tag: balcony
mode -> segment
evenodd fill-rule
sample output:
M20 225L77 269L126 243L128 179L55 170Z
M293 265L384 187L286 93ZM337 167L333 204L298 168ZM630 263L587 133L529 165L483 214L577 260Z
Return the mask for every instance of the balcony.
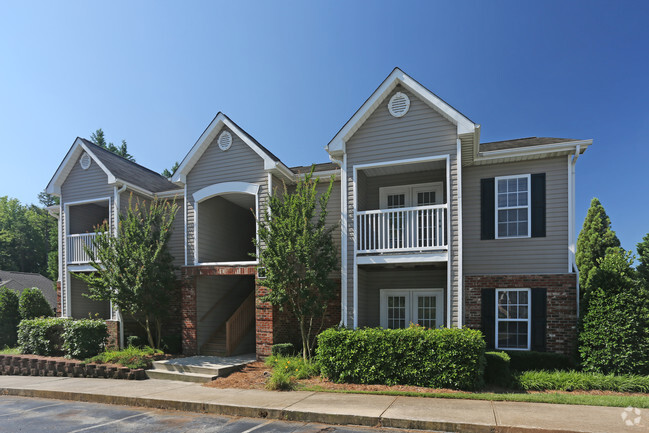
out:
M447 250L448 246L447 233L447 204L432 205L390 209L384 209L361 211L357 211L357 219L358 237L357 252L361 254L366 253L370 254L389 253L438 251Z
M93 243L94 238L101 233L85 233L81 234L72 234L67 236L67 264L84 264L90 262L90 258L86 251L86 248L92 250L96 253L96 249Z

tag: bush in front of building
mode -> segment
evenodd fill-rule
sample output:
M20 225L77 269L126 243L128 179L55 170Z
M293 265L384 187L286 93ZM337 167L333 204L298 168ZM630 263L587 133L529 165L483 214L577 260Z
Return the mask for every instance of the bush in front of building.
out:
M7 346L8 347L12 347L16 345L17 337L17 327L20 320L19 311L19 299L17 294L9 288L2 286L4 287L0 287L0 348Z
M578 364L574 358L570 356L562 354L550 352L522 351L507 351L510 358L510 366L511 370L518 371L542 370L551 371L558 370L563 371L574 370L578 368Z
M53 316L53 311L40 289L35 287L31 288L25 288L20 295L19 304L19 310L21 319L31 319L39 317L48 317Z
M486 352L485 355L486 363L484 373L485 384L498 386L507 388L511 386L513 382L513 378L511 370L511 358L506 352Z
M65 322L63 336L63 348L67 358L84 359L97 355L104 350L108 336L108 331L106 323L102 320L82 319L84 320L76 320Z
M405 329L368 328L355 330L329 328L318 336L318 345L316 349L316 359L323 375L334 381L363 384L410 385L437 388L474 389L482 386L485 361L485 344L480 331L468 329L426 329L415 325Z
M18 326L18 343L21 353L28 354L34 354L44 356L59 356L63 354L63 335L65 323L71 321L71 319L61 318L37 318L35 319L22 320Z
M57 356L64 355L69 358L82 359L96 355L104 349L108 333L106 323L102 320L75 320L64 318L51 318L40 318L21 321L18 327L18 342L21 353L45 356Z

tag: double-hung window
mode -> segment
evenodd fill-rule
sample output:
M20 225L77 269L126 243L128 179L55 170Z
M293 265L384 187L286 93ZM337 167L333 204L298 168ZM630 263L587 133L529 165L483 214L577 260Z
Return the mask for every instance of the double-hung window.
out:
M530 191L530 175L524 175L500 177L495 178L496 187L495 200L495 210L496 238L519 238L530 237L531 229L530 200L531 202Z
M531 311L531 296L530 289L496 289L496 348L503 350L529 350L531 339L531 323L530 319Z

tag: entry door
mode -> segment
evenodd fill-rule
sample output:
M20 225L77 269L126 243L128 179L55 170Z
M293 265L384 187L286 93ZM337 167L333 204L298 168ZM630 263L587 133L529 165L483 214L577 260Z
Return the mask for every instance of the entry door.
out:
M381 290L380 314L381 326L390 329L395 329L406 328L412 323L428 328L437 328L443 326L443 291L440 289L389 289Z

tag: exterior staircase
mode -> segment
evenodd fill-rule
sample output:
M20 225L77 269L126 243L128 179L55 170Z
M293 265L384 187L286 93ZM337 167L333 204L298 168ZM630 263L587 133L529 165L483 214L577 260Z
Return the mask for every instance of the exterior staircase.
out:
M200 351L200 355L221 356L228 356L235 355L237 351L242 352L248 352L251 348L240 348L241 344L254 328L255 322L255 293L253 290L230 317L227 321L226 321L214 331L206 343L201 346Z
M256 354L250 354L231 357L198 356L160 361L153 362L153 369L145 371L150 379L158 379L205 383L213 380L220 376L225 376L235 371L239 370L249 363L256 361Z

